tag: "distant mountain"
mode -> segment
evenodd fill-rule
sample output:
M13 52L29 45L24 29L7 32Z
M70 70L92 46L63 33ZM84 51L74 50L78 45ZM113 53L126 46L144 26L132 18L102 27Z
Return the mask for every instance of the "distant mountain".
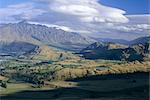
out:
M145 42L150 41L150 36L145 36L147 37L141 37L134 40L128 41L129 40L118 39L104 38L92 38L99 42L110 42L122 44L126 45L130 45L141 44L145 44Z
M148 56L150 49L150 46L148 42L147 42L144 44L139 44L131 46L121 45L122 44L108 43L97 42L93 44L92 44L86 48L81 51L80 54L82 54L84 58L89 59L97 59L114 60L119 60L132 61L139 60L137 61L142 61L146 58L147 60Z
M18 46L19 47L20 47L19 44L22 45L22 43L28 44L27 43L34 45L42 45L44 44L58 48L60 48L70 50L79 50L85 47L93 42L93 40L80 35L80 34L72 32L67 32L63 30L57 28L51 27L47 27L43 25L40 25L30 24L25 21L21 21L23 22L16 23L4 24L0 25L0 43L1 45L2 43L4 48L4 44L8 44L7 45L6 47L5 45L5 49L7 47L11 47L12 44L17 43L16 51ZM1 51L3 50L2 48L1 50ZM9 46L8 45L9 44Z
M130 41L129 41L122 39L117 39L105 38L92 38L99 42L111 42L121 44L128 45Z
M141 44L145 44L146 42L150 42L150 36L146 36L148 37L141 37L136 39L129 42L130 45Z

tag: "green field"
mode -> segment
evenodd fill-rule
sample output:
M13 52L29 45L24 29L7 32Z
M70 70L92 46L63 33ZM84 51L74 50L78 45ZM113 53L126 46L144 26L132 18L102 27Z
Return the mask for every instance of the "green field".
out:
M93 76L85 79L83 78L67 81L59 81L47 82L47 86L40 88L34 88L32 84L22 83L12 83L8 84L8 88L6 89L2 89L1 92L1 99L4 100L40 100L78 100L76 99L83 100L148 100L149 94L148 96L149 89L148 91L149 80L148 82L149 77L149 73L134 73L136 74L119 75L113 76L115 75L109 76Z

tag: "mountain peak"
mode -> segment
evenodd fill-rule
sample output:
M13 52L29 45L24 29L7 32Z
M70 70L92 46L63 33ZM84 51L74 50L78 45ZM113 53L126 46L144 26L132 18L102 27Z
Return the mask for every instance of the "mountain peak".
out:
M27 20L23 20L18 23L23 24L28 23L28 21Z

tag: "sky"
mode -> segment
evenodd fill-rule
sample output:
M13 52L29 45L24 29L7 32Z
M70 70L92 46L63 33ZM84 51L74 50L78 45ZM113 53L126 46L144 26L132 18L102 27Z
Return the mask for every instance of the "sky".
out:
M45 25L49 27L58 27L66 31L68 31L77 32L85 36L96 37L105 38L122 39L131 40L136 38L150 35L150 24L149 26L150 11L149 6L150 8L150 0L0 0L0 23L11 23L18 22L22 20L27 20L29 23L34 24L40 24Z
M126 14L149 14L150 13L149 9L150 10L149 6L150 8L150 0L101 0L100 2L105 5L114 7L125 10L126 12Z

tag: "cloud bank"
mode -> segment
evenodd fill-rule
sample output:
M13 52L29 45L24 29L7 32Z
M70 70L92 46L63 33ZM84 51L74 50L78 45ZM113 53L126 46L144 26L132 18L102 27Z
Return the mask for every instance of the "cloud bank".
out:
M104 6L99 3L98 0L54 0L50 1L48 0L49 4L49 6L50 10L60 13L62 13L68 15L73 15L77 17L83 22L94 22L92 23L97 22L119 22L123 23L128 22L128 19L122 14L125 14L125 11L118 9Z

